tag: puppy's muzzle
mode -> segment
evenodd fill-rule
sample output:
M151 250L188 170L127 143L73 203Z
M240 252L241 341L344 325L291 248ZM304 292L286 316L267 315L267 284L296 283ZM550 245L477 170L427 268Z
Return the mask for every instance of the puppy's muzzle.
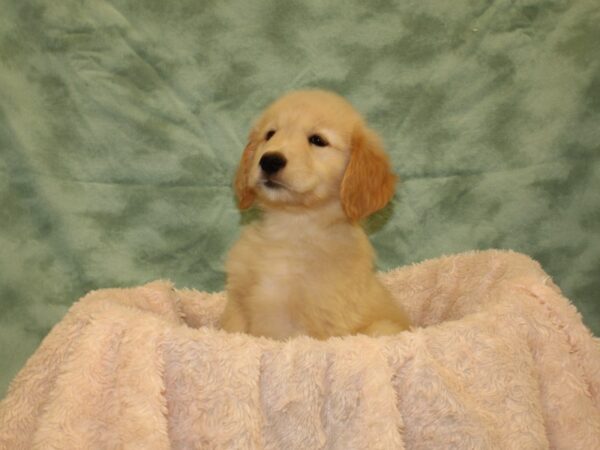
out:
M287 162L286 158L282 154L278 152L270 152L265 154L260 158L259 164L261 168L267 176L273 175L280 171L286 166Z

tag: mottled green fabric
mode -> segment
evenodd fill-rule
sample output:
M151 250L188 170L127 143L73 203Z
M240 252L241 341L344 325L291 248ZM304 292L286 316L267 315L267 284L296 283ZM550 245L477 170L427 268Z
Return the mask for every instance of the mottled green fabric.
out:
M392 205L367 223L383 269L470 249L510 248L535 257L581 311L588 326L600 335L600 3L596 1L478 1L474 0L295 2L278 1L0 0L0 392L72 302L91 289L139 284L157 278L171 278L178 286L220 291L224 286L223 259L244 220L236 209L230 183L251 121L264 105L287 90L309 86L333 89L350 99L382 136L402 182Z

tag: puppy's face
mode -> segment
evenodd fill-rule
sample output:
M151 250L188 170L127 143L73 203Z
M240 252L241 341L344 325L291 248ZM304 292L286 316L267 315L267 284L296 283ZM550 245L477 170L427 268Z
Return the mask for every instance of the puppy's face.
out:
M322 91L299 91L284 96L268 107L251 132L236 177L235 188L242 208L249 207L256 198L263 208L309 208L332 201L340 201L349 219L357 220L384 206L393 194L394 178L390 172L387 158L381 150L377 137L366 128L360 116L345 100L334 94Z

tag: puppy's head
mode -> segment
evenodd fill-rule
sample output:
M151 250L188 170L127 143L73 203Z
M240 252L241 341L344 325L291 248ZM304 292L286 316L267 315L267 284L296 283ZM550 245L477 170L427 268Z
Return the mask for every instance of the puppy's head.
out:
M323 91L297 91L284 96L268 107L251 131L235 179L235 188L240 208L248 208L256 199L264 209L309 208L335 201L340 202L345 213L351 221L357 221L384 207L394 194L395 178L391 172L389 162L376 135L366 127L362 119L349 103L335 94Z

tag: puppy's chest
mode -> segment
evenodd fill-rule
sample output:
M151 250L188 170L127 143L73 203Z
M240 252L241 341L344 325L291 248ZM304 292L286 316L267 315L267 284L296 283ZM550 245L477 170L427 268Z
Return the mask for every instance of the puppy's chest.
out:
M310 289L312 284L317 283L317 279L323 275L323 268L319 269L319 262L313 257L307 254L306 248L278 248L264 249L257 260L249 261L247 266L241 270L249 269L246 275L251 278L246 281L253 292L253 298L259 301L270 302L275 301L279 303L301 300Z
M240 241L232 251L228 263L229 284L238 286L242 290L245 297L252 297L252 301L267 303L275 302L280 305L297 301L306 301L306 296L310 297L323 281L335 267L331 263L327 246L320 246L313 242L291 239L286 241L270 240L262 235L258 237L250 235Z
M232 256L236 263L230 265L229 288L237 293L237 297L247 314L249 330L254 334L283 338L299 334L305 334L306 330L302 323L300 311L315 298L312 288L315 284L316 275L314 266L304 252L302 257L297 254L301 251L290 246L284 248L277 246L263 249L253 257L249 258L250 253L245 251Z

